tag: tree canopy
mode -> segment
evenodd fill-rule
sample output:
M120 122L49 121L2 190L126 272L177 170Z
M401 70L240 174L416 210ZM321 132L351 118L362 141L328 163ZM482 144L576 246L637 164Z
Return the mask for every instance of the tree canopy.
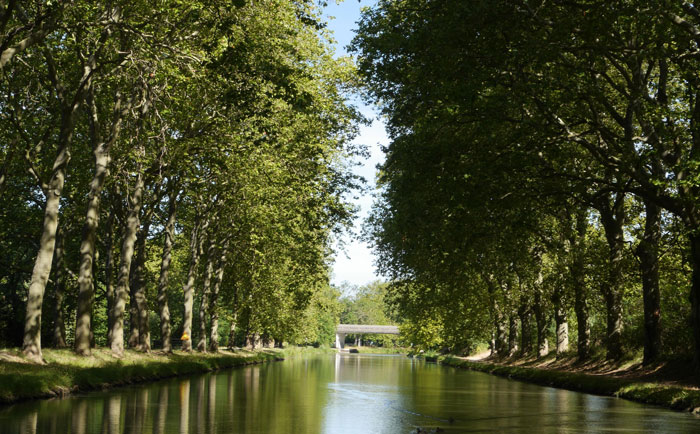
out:
M305 0L117 2L96 3L77 0L64 2L1 2L0 7L0 116L0 247L4 252L0 274L0 326L4 345L22 345L26 356L41 361L42 342L60 347L71 345L79 354L89 354L93 345L109 345L118 357L126 346L149 352L152 343L168 351L180 341L184 350L217 350L219 343L252 346L284 341L306 343L330 341L327 322L335 322L328 274L333 240L350 222L355 210L344 198L362 181L350 172L351 160L364 151L351 143L363 118L346 97L359 84L352 59L335 56L319 4ZM306 322L320 309L328 319Z
M391 302L405 313L406 327L434 329L422 339L424 344L460 350L482 340L492 341L493 351L503 354L547 354L549 340L554 340L557 355L569 351L569 317L575 317L575 345L580 358L588 358L597 341L603 344L608 358L619 359L634 348L643 348L645 363L692 346L696 364L700 366L700 265L698 242L698 127L697 34L700 14L692 3L624 1L606 5L600 2L478 1L383 0L364 12L354 44L369 99L380 104L388 123L391 140L381 172L381 192L367 229L383 270L394 278Z

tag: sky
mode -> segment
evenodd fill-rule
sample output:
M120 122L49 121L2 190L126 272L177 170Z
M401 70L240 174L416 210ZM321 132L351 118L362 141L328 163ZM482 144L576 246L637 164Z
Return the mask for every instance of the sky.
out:
M384 156L380 146L388 144L388 138L385 131L384 124L379 118L374 107L364 104L359 97L352 99L364 116L373 120L371 125L362 126L355 142L366 145L370 153L369 159L358 161L363 164L354 168L354 173L364 177L368 182L369 190L352 202L360 208L354 226L354 233L359 234L364 220L369 214L373 200L371 194L375 189L375 180L376 166L384 161ZM356 286L360 286L381 278L378 274L373 264L374 256L369 246L365 243L346 235L343 240L345 244L344 251L339 250L334 263L331 283L337 286L346 283ZM347 0L337 5L335 1L331 0L324 11L324 15L328 21L328 28L334 32L334 38L337 42L336 49L336 55L346 55L348 51L344 48L349 45L354 35L354 30L359 19L361 8L375 4L376 0Z

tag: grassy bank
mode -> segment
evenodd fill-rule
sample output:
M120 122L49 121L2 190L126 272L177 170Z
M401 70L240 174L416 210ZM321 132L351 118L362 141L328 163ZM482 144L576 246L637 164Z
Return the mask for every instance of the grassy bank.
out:
M18 350L0 350L0 404L7 404L21 400L62 396L73 392L94 390L228 368L276 360L282 360L286 357L328 351L320 349L291 347L283 350L271 349L256 351L222 351L216 354L196 353L191 354L178 351L168 355L156 352L150 354L128 351L123 359L114 359L108 349L95 349L91 357L79 357L69 350L44 350L45 365L38 365L24 360Z
M639 381L635 379L584 373L516 366L507 366L481 361L471 361L460 358L447 356L438 358L439 362L444 365L473 370L545 386L549 386L599 395L614 396L642 403L662 406L677 410L700 412L700 391L696 388L652 382Z
M364 347L366 346L359 347L349 346L345 346L345 349L349 351L352 349L356 350L360 354L406 354L409 350L405 348L391 347Z

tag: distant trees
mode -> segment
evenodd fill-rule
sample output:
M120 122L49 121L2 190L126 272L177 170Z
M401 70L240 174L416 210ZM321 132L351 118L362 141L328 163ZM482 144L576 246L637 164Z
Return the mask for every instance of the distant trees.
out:
M396 324L395 313L388 310L388 295L387 291L389 285L385 282L375 281L359 287L351 286L346 286L342 287L343 295L340 299L339 307L340 309L339 321L343 324L388 325ZM397 344L398 340L397 336L368 334L361 337L366 341L370 341L383 346L393 346Z
M408 320L408 327L429 321L437 331L423 343L448 342L454 348L474 339L490 340L494 351L511 354L520 336L520 352L530 355L533 327L540 356L547 353L551 337L559 355L572 340L580 358L588 358L597 341L604 345L608 359L620 359L628 349L643 346L645 363L653 362L660 354L692 347L696 365L700 367L700 296L696 207L699 197L697 128L698 124L697 35L700 15L691 3L623 1L614 5L583 2L476 1L472 2L411 0L399 2L383 1L365 12L354 44L371 98L381 102L392 138L381 173L382 191L369 226L382 270L395 278L392 301ZM687 320L692 324L693 338L687 333ZM455 309L441 308L451 302Z
M43 336L56 346L71 344L77 353L87 355L95 345L109 345L118 357L126 346L149 352L154 341L167 352L173 339L183 339L183 349L217 350L219 342L238 345L287 340L305 341L319 337L297 320L319 306L328 291L328 259L332 235L349 223L353 209L342 197L358 183L348 169L347 159L360 151L349 144L362 117L346 101L345 91L357 84L353 63L332 56L318 8L313 2L272 0L249 2L223 0L212 2L109 2L10 2L0 5L0 61L2 88L0 100L0 247L4 252L0 274L0 325L5 345L23 345L25 355L40 362Z

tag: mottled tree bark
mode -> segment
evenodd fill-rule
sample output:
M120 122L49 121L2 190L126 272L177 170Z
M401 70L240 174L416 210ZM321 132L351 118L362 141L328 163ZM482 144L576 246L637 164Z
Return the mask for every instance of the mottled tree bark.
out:
M190 245L190 261L187 280L183 286L184 300L183 334L182 341L182 350L188 352L192 351L192 321L194 297L194 286L197 268L199 263L200 255L200 241L199 232L206 229L204 224L201 228L196 224L192 231Z
M172 249L174 238L174 234L177 206L177 198L178 194L174 187L175 181L170 178L168 188L169 193L168 219L164 229L164 241L160 273L157 290L158 294L157 297L161 327L162 348L164 352L172 352L171 339L171 328L167 289L168 285L170 267L172 256Z
M547 320L541 292L541 275L538 279L539 283L536 285L533 309L534 311L536 323L536 331L538 351L538 357L544 357L549 353L549 349L547 335Z
M517 318L515 312L508 316L508 356L512 356L515 355L518 349L517 342Z
M587 221L586 210L582 209L577 212L575 224L575 230L570 233L571 256L570 269L575 300L574 301L574 306L577 324L577 354L579 360L587 360L590 354L590 326L588 320L589 313L588 302L588 293L585 281L585 237L588 225Z
M66 287L65 252L65 242L62 229L58 228L57 233L57 244L55 250L55 261L56 265L55 272L54 314L53 343L55 348L67 348L66 340L65 323L63 309L63 305Z
M113 275L114 253L113 245L114 231L114 222L115 214L113 210L111 210L106 224L106 239L105 248L107 257L105 263L105 283L107 303L108 335L107 344L111 349L112 343L112 335L113 331L116 294L113 282Z
M607 322L606 343L607 359L617 360L622 357L622 337L623 323L622 300L623 295L622 284L622 265L624 241L623 234L623 228L625 216L624 209L624 194L617 194L611 201L607 198L603 200L598 208L600 215L609 249L609 273L601 288L606 304L606 316Z
M61 2L52 5L50 10L46 10L47 13L40 20L37 15L35 24L31 26L23 26L25 29L29 27L29 31L25 33L17 33L22 36L21 40L12 43L12 38L6 38L1 45L2 49L0 52L0 70L3 70L12 59L15 56L36 45L40 45L49 34L54 31L60 20L62 12L67 4ZM8 7L5 13L10 14L14 11L20 11L19 7L13 7L14 2L9 2ZM9 33L16 36L14 31ZM3 1L3 9L6 7ZM9 21L9 15L5 20ZM20 13L24 16L24 11Z
M130 204L122 242L120 263L116 291L116 300L114 313L113 338L111 347L113 354L117 357L122 357L124 352L124 315L129 285L129 280L132 260L134 252L134 248L140 223L139 218L142 202L144 186L143 176L140 172L137 176L135 187L130 198Z
M211 280L214 270L214 266L216 247L216 245L212 238L209 244L207 251L207 260L203 282L202 294L200 302L199 317L199 337L196 349L199 352L206 352L207 326L207 314L210 310L209 305L209 297L211 289Z
M235 345L235 340L236 326L237 316L235 312L235 308L234 306L234 311L230 325L229 329L228 342L228 347L229 349L233 349Z
M100 195L109 172L111 146L116 141L121 129L121 93L117 92L114 108L114 117L110 131L110 135L106 140L101 137L101 128L94 96L94 89L91 88L88 100L90 108L90 128L94 148L95 170L88 195L88 202L80 249L80 262L78 280L79 290L77 308L74 349L78 355L89 355L91 351L91 324L94 294L94 283L93 270L95 258L96 232L99 224L100 204Z
M137 309L135 321L136 331L136 341L133 347L143 352L147 352L151 350L150 339L150 330L148 321L149 315L146 295L145 280L146 244L148 234L150 230L152 215L152 208L145 212L143 218L144 222L137 238L134 264L132 268L131 287Z
M530 307L524 297L521 300L521 304L518 310L518 315L520 320L521 330L521 355L525 357L529 356L533 350L532 324L531 322L532 312Z
M139 340L139 311L136 290L136 285L133 284L133 270L134 268L133 263L131 268L128 288L129 294L129 334L127 340L127 346L130 348L137 348ZM135 254L139 249L138 235L137 236L134 249Z
M209 314L211 322L210 341L209 350L212 352L217 352L219 347L218 324L218 297L223 278L228 245L227 241L222 248L216 268L214 284L211 295L209 308L210 308Z
M48 184L41 181L41 187L46 197L43 225L39 246L33 269L27 297L23 343L23 353L29 359L42 362L41 343L41 318L43 297L51 268L55 245L59 214L60 201L64 185L67 165L70 159L70 146L72 142L77 113L85 98L85 93L91 82L93 73L96 67L96 56L94 52L85 60L81 77L76 84L74 95L65 95L65 88L57 74L56 65L48 49L44 54L48 68L50 78L48 82L52 83L52 90L61 104L61 114L60 129L57 141L58 149ZM108 35L106 28L103 35Z
M503 356L507 355L507 345L506 328L504 320L504 316L499 312L501 311L496 311L496 315L494 317L495 343L496 355Z
M554 311L556 338L556 353L558 358L568 351L569 346L568 327L567 314L566 309L563 304L563 289L559 287L554 290L552 300Z
M658 251L661 235L660 220L661 212L660 207L647 199L644 200L646 218L644 234L636 250L640 260L640 269L642 280L644 311L644 351L643 364L649 364L653 362L659 357L661 350L660 300Z
M29 359L38 362L43 362L41 347L41 321L43 297L51 269L54 253L59 214L59 206L65 179L65 170L70 158L69 145L69 138L72 134L72 122L71 131L64 133L66 138L60 141L62 145L54 162L52 177L46 189L46 202L44 212L43 228L39 244L39 249L35 260L28 292L26 307L23 343L23 353Z
M487 282L491 306L491 313L494 330L494 343L493 348L496 354L500 356L505 356L507 353L507 343L505 322L501 307L497 299L496 286L491 278L487 278Z

